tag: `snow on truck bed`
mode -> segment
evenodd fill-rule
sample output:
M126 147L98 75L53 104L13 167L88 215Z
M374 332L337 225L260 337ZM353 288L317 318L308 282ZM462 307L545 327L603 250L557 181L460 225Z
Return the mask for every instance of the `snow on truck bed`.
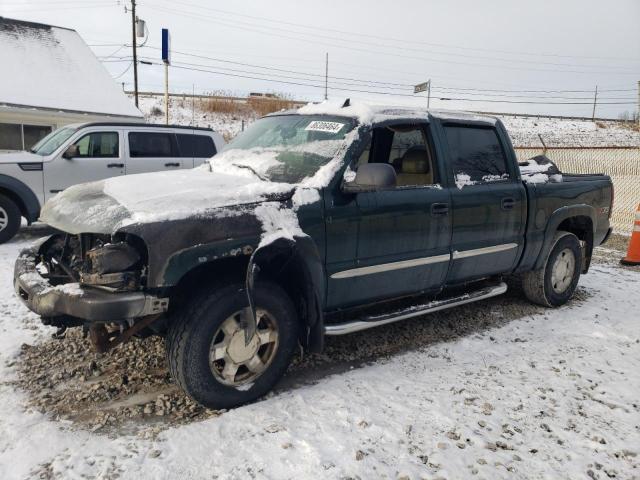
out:
M16 358L23 343L40 342L54 330L42 326L13 294L11 272L14 259L27 242L18 240L0 246L0 377L0 479L35 477L168 479L179 478L449 478L555 478L637 478L640 468L640 327L636 313L639 307L640 273L596 263L582 280L577 301L558 309L536 309L536 313L448 341L380 359L350 371L322 378L313 384L291 387L262 401L189 425L169 427L155 439L142 431L112 435L92 433L25 407L26 397L9 383L16 376ZM464 308L502 318L499 298ZM441 318L450 318L454 338L456 314L452 310ZM397 324L398 333L412 325ZM167 420L159 417L157 426Z

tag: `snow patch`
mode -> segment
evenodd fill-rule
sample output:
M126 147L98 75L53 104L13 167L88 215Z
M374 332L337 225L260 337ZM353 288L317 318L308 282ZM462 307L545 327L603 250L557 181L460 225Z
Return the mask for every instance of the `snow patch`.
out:
M477 182L471 180L471 178L468 174L462 173L458 173L455 177L455 183L458 189L462 189L463 187L468 186L475 185L476 183Z

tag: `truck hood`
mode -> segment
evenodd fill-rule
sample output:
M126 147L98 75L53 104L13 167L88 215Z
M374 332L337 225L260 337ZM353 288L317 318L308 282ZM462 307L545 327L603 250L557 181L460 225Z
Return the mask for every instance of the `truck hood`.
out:
M287 198L295 191L295 185L258 180L257 177L225 174L210 171L207 165L190 170L142 174L111 178L106 180L73 186L58 194L45 204L41 212L40 220L58 229L72 234L85 233L98 233L111 234L128 225L152 223L190 218L220 218L235 215L234 209L229 207Z
M6 153L0 154L0 164L28 163L43 163L43 158L42 156L25 151L20 152L16 152Z

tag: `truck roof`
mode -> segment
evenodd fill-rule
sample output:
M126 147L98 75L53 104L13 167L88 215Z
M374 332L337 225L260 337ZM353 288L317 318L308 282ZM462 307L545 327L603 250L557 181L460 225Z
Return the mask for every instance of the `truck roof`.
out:
M425 119L429 116L443 120L464 121L493 125L498 121L497 117L469 112L452 110L430 109L420 107L397 105L378 105L360 102L349 102L348 106L343 106L344 102L337 103L331 102L323 102L316 104L308 104L300 108L272 113L271 116L296 114L313 114L343 116L357 119L361 124L378 123L391 120L408 120Z

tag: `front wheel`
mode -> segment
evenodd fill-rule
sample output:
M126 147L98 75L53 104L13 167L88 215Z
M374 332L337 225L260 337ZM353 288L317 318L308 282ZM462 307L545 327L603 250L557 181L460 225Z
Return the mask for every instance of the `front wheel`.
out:
M190 397L206 407L218 409L235 407L254 400L269 392L285 372L298 344L298 320L292 301L279 286L270 282L257 282L254 291L257 326L255 335L246 343L241 318L243 310L248 303L243 285L233 285L195 295L173 321L167 334L168 361L172 377Z
M542 268L538 270L527 272L523 275L522 282L524 292L529 301L545 306L554 307L563 305L573 296L579 280L583 258L583 254L579 239L572 233L561 231L555 234L549 254Z
M20 228L21 220L21 213L18 207L13 200L1 194L0 195L0 244L7 242L14 237Z

